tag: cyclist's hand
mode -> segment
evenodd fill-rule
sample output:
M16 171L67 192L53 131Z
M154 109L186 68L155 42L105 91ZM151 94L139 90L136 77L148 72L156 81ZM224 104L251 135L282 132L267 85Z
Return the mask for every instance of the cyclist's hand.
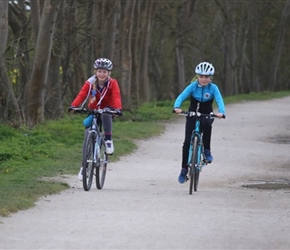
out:
M182 109L178 108L174 108L173 111L178 114L182 112Z
M216 113L216 115L215 113L216 117L221 118L225 118L225 115L221 113Z

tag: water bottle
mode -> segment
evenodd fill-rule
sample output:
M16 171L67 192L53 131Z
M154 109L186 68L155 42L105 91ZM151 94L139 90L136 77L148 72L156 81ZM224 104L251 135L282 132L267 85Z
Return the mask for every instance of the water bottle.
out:
M86 127L90 127L92 123L94 115L93 117L93 115L89 115L88 117L83 120L83 125Z

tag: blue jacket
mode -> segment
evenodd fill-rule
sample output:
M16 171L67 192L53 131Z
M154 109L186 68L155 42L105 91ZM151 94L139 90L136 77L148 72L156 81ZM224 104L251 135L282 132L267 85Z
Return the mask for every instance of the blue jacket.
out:
M225 115L225 107L222 96L218 87L215 83L209 83L207 86L203 86L199 85L197 80L194 80L196 81L191 82L176 99L174 104L174 108L180 108L183 102L189 97L190 97L190 104L189 111L196 111L197 104L199 101L200 105L199 112L206 114L208 114L213 111L213 106L212 108L213 101L214 99L216 103L218 108L218 112L221 113Z

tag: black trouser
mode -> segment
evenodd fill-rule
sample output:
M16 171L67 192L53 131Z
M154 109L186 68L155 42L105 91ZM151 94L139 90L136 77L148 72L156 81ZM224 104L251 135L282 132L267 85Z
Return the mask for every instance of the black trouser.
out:
M193 117L186 117L185 134L185 139L183 144L182 155L182 168L187 168L188 158L188 151L190 146L191 136L193 131L195 127L195 118ZM213 119L202 117L201 120L201 131L203 131L203 139L204 149L206 149L210 150L211 136Z

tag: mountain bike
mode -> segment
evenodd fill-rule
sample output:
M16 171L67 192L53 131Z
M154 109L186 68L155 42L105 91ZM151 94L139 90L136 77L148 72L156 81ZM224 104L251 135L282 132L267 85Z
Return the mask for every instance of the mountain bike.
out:
M104 185L107 169L107 165L109 161L106 152L106 148L104 134L102 130L101 113L108 113L114 115L121 115L121 111L98 109L90 111L84 108L76 108L72 107L71 109L78 113L87 113L88 115L87 119L92 119L91 124L86 130L83 146L82 153L82 167L83 187L85 191L90 191L93 181L93 176L95 176L96 185L97 189L102 189Z
M189 190L189 194L192 194L192 189L196 192L198 188L199 178L201 172L203 167L210 163L206 159L204 151L203 141L202 139L203 135L203 131L202 131L200 126L201 122L201 118L204 117L211 119L213 119L217 117L214 113L207 114L203 114L199 112L198 113L199 106L198 104L196 112L190 111L183 111L179 114L189 117L194 117L195 119L195 128L192 133L191 137L191 141L189 149L188 160L188 171L189 169L186 179L186 181L190 180Z

